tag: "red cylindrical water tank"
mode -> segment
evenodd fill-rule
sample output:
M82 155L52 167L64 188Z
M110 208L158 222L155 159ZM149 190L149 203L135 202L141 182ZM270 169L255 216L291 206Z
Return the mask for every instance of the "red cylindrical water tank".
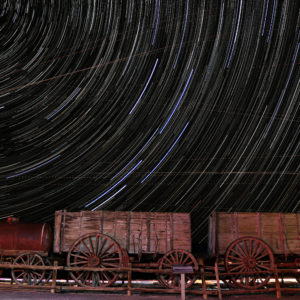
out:
M30 251L44 252L48 252L51 248L52 244L52 232L51 228L49 224L22 223L15 218L8 218L6 222L0 222L0 252L5 255L5 250Z

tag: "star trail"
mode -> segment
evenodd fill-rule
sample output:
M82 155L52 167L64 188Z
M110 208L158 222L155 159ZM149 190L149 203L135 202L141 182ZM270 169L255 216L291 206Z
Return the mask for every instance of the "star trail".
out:
M207 218L212 211L265 211L300 212L300 1L296 0L87 0L43 0L17 1L2 0L0 4L0 218L16 216L28 221L52 221L55 210L64 209L75 211L86 209L191 212L193 241L196 245L207 242Z

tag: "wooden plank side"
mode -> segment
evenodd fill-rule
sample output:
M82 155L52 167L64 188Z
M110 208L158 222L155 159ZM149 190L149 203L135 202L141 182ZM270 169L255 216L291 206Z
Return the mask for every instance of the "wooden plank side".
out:
M233 218L237 217L232 213L218 213L217 211L215 218L215 224L216 248L216 253L214 254L218 254L223 255L225 252L228 246L232 241L236 239L237 235L237 231L236 233L237 228L233 229L234 224L236 224L237 225Z
M247 236L251 236L261 238L264 242L270 246L274 254L300 254L300 214L286 213L248 213L244 212L230 213L216 212L215 215L216 220L214 225L216 232L215 245L216 243L216 254L224 255L229 244L234 241L238 237ZM235 235L234 214L237 214L238 223L237 226L237 236ZM209 234L211 235L214 233L210 230Z
M172 249L172 247L182 249L191 250L191 237L190 218L189 214L158 213L148 212L90 211L72 212L63 211L62 218L64 221L63 231L58 226L56 235L60 234L60 239L61 249L56 249L65 252L69 251L72 244L82 236L88 234L102 233L109 236L118 242L121 248L126 248L130 254L149 253L158 253L162 254Z
M238 227L237 232L239 237L242 236L257 236L257 218L256 213L246 213L241 214L237 214L237 229Z
M114 238L119 244L121 248L127 249L130 236L130 231L129 220L130 212L123 212L117 211L115 217L115 227Z
M191 225L190 216L189 214L179 213L173 213L172 215L173 229L172 233L173 237L173 249L169 249L171 250L176 249L181 249L189 251L191 251Z
M78 212L71 213L69 212L63 211L63 221L64 225L63 228L63 232L61 240L61 251L64 252L68 252L74 242L79 238L80 224L80 213Z
M168 242L166 236L166 215L161 213L151 213L150 222L150 247L149 251L153 253L164 253L169 249Z

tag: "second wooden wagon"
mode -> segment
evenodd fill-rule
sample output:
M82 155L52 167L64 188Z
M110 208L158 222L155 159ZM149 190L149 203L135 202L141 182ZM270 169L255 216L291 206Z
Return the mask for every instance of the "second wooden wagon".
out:
M300 247L300 214L296 213L259 213L235 212L231 213L221 212L215 212L210 216L209 231L209 251L211 256L224 258L225 267L230 276L231 283L236 287L251 289L256 289L265 286L270 279L270 275L275 269L275 260L278 266L297 266L299 263ZM283 264L282 260L286 261Z
M161 270L172 269L172 265L191 265L196 272L199 266L191 252L191 232L190 215L186 213L131 212L117 211L84 211L78 212L56 211L55 218L54 253L67 253L67 265L74 267L111 267L115 268L122 267L127 267L130 261L134 267L142 267L146 268L153 267ZM117 280L119 273L110 271L102 272L77 271L71 273L72 278L79 284L83 286L109 286ZM159 283L168 288L180 288L180 276L164 274L158 276ZM186 288L194 284L195 276L189 273L186 277Z

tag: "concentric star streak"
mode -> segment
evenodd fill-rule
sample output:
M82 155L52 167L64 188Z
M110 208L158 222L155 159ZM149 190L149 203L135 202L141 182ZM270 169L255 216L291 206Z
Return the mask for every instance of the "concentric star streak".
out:
M273 211L292 212L300 209L300 0L56 0L1 0L0 5L0 218L15 215L29 221L52 221L56 209L76 210L89 209L192 212L193 243L205 243L207 232L207 217L214 210L239 211Z

